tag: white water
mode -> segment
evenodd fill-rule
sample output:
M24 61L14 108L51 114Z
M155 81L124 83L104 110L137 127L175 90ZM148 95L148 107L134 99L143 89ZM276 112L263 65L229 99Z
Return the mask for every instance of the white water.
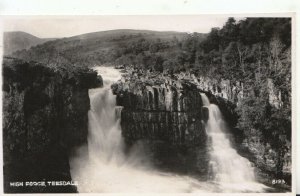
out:
M173 174L159 172L151 167L146 155L141 146L138 145L125 155L124 150L124 143L121 133L120 120L116 113L116 98L112 93L110 87L111 84L121 78L119 71L110 67L98 67L94 69L104 78L104 88L90 89L89 93L91 105L91 109L88 114L89 122L88 145L78 149L77 154L70 159L71 175L73 180L79 182L77 187L79 192L94 193L138 193L142 192L153 193L174 193L203 192L238 192L249 191L249 185L248 188L231 186L230 182L227 186L221 186L215 182L202 182L188 176L181 176ZM215 157L220 156L216 152ZM225 147L229 147L226 143Z
M78 150L78 153L70 161L72 179L78 182L78 192L87 192L103 193L112 192L116 193L133 192L207 192L209 187L203 188L198 181L192 178L185 176L180 176L159 172L152 169L149 165L139 146L132 150L130 154L125 156L124 151L124 142L121 134L120 121L116 115L116 99L110 89L110 85L121 77L119 71L109 67L97 67L95 70L104 78L104 88L90 89L89 93L91 104L91 109L88 114L89 120L88 146ZM88 156L85 155L88 151Z
M204 107L207 107L209 112L209 117L206 123L206 130L210 143L208 144L211 148L209 152L210 158L209 166L212 179L214 181L226 190L227 189L239 189L243 191L249 191L260 192L264 190L265 186L256 182L255 177L254 169L251 165L250 161L243 157L238 154L236 150L232 147L229 139L225 131L226 127L226 124L219 109L217 105L210 103L206 95L201 93L201 95Z

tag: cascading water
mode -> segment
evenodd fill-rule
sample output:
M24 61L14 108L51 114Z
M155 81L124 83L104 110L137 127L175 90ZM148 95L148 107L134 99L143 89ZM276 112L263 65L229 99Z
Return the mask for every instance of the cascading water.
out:
M110 85L120 79L121 75L119 71L111 67L98 67L94 69L102 76L104 83L104 88L90 89L89 93L91 105L91 109L88 114L89 122L88 146L78 150L78 152L70 161L72 179L79 182L77 187L79 192L116 192L114 193L126 192L207 192L206 188L201 187L197 180L186 176L181 176L159 172L150 167L145 157L138 146L129 153L125 155L124 150L124 143L121 133L120 120L116 114L116 99L111 90Z
M88 114L89 123L89 127L88 144L89 157L93 159L101 159L102 162L110 162L114 163L119 164L124 160L122 151L123 147L123 143L121 134L120 130L119 119L116 118L116 114L115 110L116 106L116 100L110 89L110 85L116 78L116 80L120 78L118 72L110 72L109 78L111 75L112 77L104 81L104 87L99 89L91 89L89 92L91 103L91 109ZM104 71L103 75L108 75Z
M95 89L90 89L89 93L91 108L88 114L89 121L88 140L87 146L82 146L70 160L70 168L72 180L79 182L77 188L79 192L110 193L142 192L155 193L167 193L208 192L224 192L229 191L234 192L251 191L259 191L242 187L228 188L220 185L214 182L202 182L192 177L160 172L150 166L149 161L146 154L139 145L129 151L129 153L124 153L125 146L122 137L120 123L120 109L116 105L116 98L112 93L110 87L112 83L120 79L121 75L119 71L111 67L96 67L95 69L102 77L104 81L104 87ZM210 119L207 125L208 132L211 132L214 149L211 154L211 160L216 163L217 168L213 170L215 174L219 174L218 180L227 182L236 186L234 183L239 180L253 180L253 176L248 161L240 157L230 146L229 141L225 136L220 127L222 123L219 112L216 106L210 106ZM224 161L224 165L219 164ZM244 172L249 169L248 173Z
M251 165L250 161L243 157L239 155L235 149L231 146L230 141L227 135L224 130L226 126L226 124L219 109L217 105L210 103L207 97L204 93L201 93L202 100L204 107L208 108L209 115L206 124L206 131L210 142L209 145L210 151L209 149L210 161L209 163L210 173L213 181L217 182L223 190L232 190L236 189L244 191L251 191L258 192L262 191L265 186L256 182L255 178L254 169Z

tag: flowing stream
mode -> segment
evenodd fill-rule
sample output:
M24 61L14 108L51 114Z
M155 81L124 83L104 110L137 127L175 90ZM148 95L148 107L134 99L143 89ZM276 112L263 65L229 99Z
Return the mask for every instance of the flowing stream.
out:
M136 193L140 192L161 193L215 192L243 192L248 191L255 192L259 192L263 190L263 186L255 182L253 169L252 169L248 160L238 155L234 149L230 146L230 142L222 131L221 126L223 121L217 106L210 104L206 97L201 96L209 109L209 119L206 126L207 131L212 140L211 162L212 171L215 176L214 180L207 182L203 182L191 177L161 172L151 167L146 155L139 146L133 149L128 153L124 154L124 143L121 132L120 121L120 116L115 114L118 107L116 104L116 97L112 93L110 85L120 79L121 75L119 71L111 67L96 67L95 69L105 82L103 88L90 89L89 93L91 106L88 116L89 121L88 140L87 146L82 146L70 160L71 174L73 180L78 181L78 191L88 193L121 193L132 192Z

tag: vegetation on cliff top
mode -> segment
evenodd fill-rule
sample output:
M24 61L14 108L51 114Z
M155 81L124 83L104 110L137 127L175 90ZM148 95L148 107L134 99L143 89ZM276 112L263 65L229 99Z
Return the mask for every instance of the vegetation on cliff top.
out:
M5 79L3 82L3 90L7 90L7 84L10 82L18 82L25 87L25 86L29 84L35 80L39 77L43 77L45 75L55 77L53 76L59 77L67 81L75 87L81 88L85 88L87 89L102 85L102 80L101 76L97 76L96 72L84 66L80 67L81 66L63 65L45 65L45 64L33 61L26 61L10 57L5 57L3 60L3 75ZM95 82L95 78L97 78L97 82Z

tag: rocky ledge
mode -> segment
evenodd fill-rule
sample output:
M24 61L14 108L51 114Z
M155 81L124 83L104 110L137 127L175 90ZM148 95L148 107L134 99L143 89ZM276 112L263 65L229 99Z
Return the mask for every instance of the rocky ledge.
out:
M87 113L90 108L89 102L88 89L100 86L102 85L102 79L93 71L86 68L66 67L51 67L34 62L25 62L17 59L9 58L4 58L3 65L3 136L4 166L4 190L6 193L39 192L76 192L76 187L72 186L36 186L11 186L9 182L42 181L70 181L71 179L69 168L69 156L73 148L86 142L87 138Z

